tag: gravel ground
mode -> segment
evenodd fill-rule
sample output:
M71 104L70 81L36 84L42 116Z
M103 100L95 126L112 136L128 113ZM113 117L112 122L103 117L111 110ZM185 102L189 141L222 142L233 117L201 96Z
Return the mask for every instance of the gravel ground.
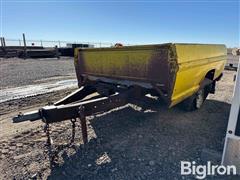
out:
M51 136L53 140L52 151L56 153L54 166L50 166L48 154L49 149L45 146L46 136L43 132L41 122L30 123L12 124L10 120L12 116L16 115L17 111L26 111L38 108L50 101L54 101L67 94L72 90L68 90L6 102L0 104L1 117L0 124L1 128L0 145L0 179L112 179L194 179L193 175L181 177L180 172L180 160L195 161L200 164L205 164L208 159L219 165L221 156L230 107L233 88L233 77L235 73L232 71L226 71L223 79L218 83L215 95L210 95L203 108L198 111L192 112L186 112L177 107L167 109L161 102L147 98L137 102L133 105L125 106L103 114L87 118L88 128L89 142L83 146L80 129L78 124L75 143L70 146L68 145L71 135L71 124L69 121L58 123L51 125ZM239 179L239 177L213 177L209 176L208 179Z
M25 59L27 60L16 58L7 58L9 59L0 58L0 89L11 87L16 87L38 83L40 82L36 81L44 78L47 78L59 76L66 76L70 75L71 76L75 76L75 71L74 67L73 58L63 57L59 59L55 58L39 59Z

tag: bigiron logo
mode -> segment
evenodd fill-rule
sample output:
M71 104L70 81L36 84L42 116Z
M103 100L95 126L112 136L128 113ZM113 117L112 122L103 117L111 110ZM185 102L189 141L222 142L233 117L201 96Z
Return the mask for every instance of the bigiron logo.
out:
M221 165L211 165L213 164L209 161L208 160L207 165L197 165L195 161L190 162L188 161L181 161L181 175L193 175L198 179L203 179L207 177L205 176L218 175L236 175L236 166L232 165L225 166Z

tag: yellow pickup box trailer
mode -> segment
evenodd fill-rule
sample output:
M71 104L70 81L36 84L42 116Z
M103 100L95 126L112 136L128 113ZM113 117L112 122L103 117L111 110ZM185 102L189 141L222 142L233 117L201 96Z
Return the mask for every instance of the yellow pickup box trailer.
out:
M188 110L192 110L200 108L209 93L214 93L216 81L220 79L226 60L226 47L222 45L192 44L182 44L170 43L168 44L134 46L120 47L83 49L79 48L75 48L75 64L76 72L79 84L79 89L62 99L50 105L41 108L35 111L19 115L13 118L14 123L25 121L33 121L41 119L46 125L46 130L48 138L48 145L50 142L48 124L65 120L69 120L73 123L72 130L72 138L71 143L74 140L76 120L80 120L82 130L83 142L87 143L87 133L86 116L92 115L131 103L137 102L132 100L140 99L148 94L160 97L171 107L180 102Z
M189 97L191 98L184 102L184 105L191 109L200 107L208 92L214 92L215 83L221 76L226 60L227 51L225 45L209 44L191 44L170 43L166 44L146 45L105 48L80 49L80 48L75 49L75 64L79 85L80 86L84 85L87 81L99 81L116 84L126 85L130 86L137 85L147 88L153 89L162 97L167 103L171 107L184 100ZM205 84L208 84L208 90L200 87L205 86ZM197 97L199 101L195 106ZM198 97L194 93L198 93ZM195 95L195 99L191 96Z

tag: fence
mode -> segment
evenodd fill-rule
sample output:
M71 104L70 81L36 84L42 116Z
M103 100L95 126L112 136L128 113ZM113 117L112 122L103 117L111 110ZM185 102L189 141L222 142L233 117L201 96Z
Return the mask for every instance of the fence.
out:
M39 40L26 40L26 45L29 46L35 46L50 47L54 47L56 46L61 47L65 47L68 45L66 44L71 44L75 43L80 44L86 44L93 45L95 47L110 47L114 45L114 43L102 42L83 42L73 41L75 42L67 41L57 41ZM24 44L22 39L5 39L6 45L7 46L23 46Z

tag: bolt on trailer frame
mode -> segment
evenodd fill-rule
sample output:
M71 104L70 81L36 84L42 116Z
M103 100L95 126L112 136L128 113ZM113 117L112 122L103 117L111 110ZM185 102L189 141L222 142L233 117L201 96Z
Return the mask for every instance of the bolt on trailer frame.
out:
M235 165L237 169L237 174L239 174L240 176L240 64L239 62L238 67L237 76L236 81L233 98L230 113L228 125L226 135L225 144L222 159L222 164L225 165Z

